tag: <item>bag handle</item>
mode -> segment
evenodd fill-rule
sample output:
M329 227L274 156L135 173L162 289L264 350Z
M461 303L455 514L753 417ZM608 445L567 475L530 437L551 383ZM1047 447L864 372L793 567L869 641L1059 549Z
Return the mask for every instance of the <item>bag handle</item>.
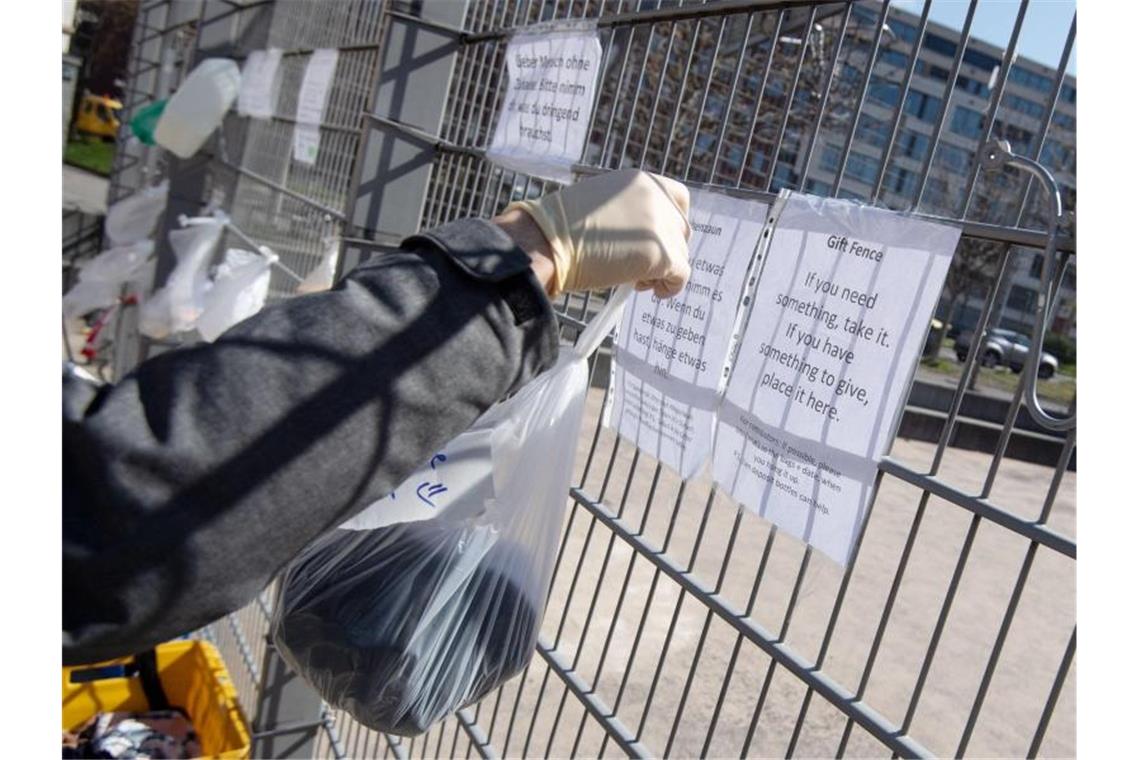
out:
M614 290L609 300L587 325L578 338L574 347L574 354L577 359L587 359L592 353L598 349L604 340L613 330L620 320L623 308L626 302L633 293L633 286L625 283Z

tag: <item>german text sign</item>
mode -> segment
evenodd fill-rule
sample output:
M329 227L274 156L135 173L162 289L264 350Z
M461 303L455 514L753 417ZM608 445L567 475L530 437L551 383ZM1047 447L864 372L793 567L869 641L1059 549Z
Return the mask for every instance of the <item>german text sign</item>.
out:
M574 22L514 34L506 51L508 84L487 156L504 167L566 184L572 180L571 167L581 159L590 123L597 79L601 61L601 48L596 29L591 23Z
M748 267L759 242L769 208L764 204L694 189L690 205L690 260L692 273L683 293L671 299L659 299L650 292L640 292L627 304L614 349L609 424L629 440L688 479L697 473L711 451L718 392L723 388L723 372Z
M313 52L308 60L298 97L293 138L293 157L302 164L313 165L318 155L320 139L320 125L323 119L338 59L338 49L318 49Z

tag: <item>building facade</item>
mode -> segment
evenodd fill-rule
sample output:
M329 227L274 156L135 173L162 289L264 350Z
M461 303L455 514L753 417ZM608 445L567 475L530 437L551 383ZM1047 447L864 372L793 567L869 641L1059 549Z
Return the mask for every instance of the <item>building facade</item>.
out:
M880 14L873 5L858 4L845 13L786 13L781 20L749 20L744 13L723 21L615 39L605 77L616 78L617 88L603 85L586 161L613 166L642 166L696 182L707 182L773 191L789 188L819 195L835 195L896 209L1039 229L1046 228L1043 195L1013 172L980 175L971 193L969 189L1005 51L971 36L954 76L960 31L930 21L920 42L918 15L890 7L861 110L859 104ZM1057 178L1068 215L1064 232L1073 233L1076 198L1076 78L1065 74L1053 105L1056 69L1021 57L1015 59L1001 93L992 134L1009 141L1015 153L1038 158ZM1002 252L996 245L965 239L937 313L960 329L974 329ZM1042 266L1042 254L1015 248L1002 288L1006 291L990 324L1031 333ZM1075 338L1075 272L1068 269L1050 330ZM633 76L641 77L631 102L611 101L606 92L627 92ZM853 114L860 115L843 161Z

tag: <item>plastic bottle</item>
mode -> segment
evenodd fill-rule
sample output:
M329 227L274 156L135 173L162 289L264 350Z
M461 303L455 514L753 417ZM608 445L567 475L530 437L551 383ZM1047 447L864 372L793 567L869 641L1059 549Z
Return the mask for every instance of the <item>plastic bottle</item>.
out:
M193 155L220 124L239 92L241 76L238 65L230 59L213 58L205 60L194 69L175 93L170 97L154 131L155 142L183 159Z

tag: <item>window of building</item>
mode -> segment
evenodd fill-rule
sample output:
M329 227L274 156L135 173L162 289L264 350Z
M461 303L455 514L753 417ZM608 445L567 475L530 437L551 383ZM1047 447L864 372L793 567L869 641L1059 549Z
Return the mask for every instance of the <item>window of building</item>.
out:
M983 133L983 114L963 106L956 106L951 118L950 131L968 138L979 139Z
M805 190L807 193L826 197L830 195L830 183L824 182L820 180L812 179L808 179L805 185Z
M1052 91L1052 82L1051 78L1031 71L1023 66L1017 65L1010 68L1009 77L1010 81L1031 89L1034 89L1044 93L1048 93Z
M1075 104L1076 102L1076 90L1074 86L1066 84L1062 86L1061 93L1061 99L1065 102Z
M855 5L852 9L853 16L858 20L873 23L877 21L878 17L878 12L872 8L862 5Z
M972 160L972 156L968 151L953 145L943 143L938 146L936 157L938 165L959 173L964 173L968 171L971 165Z
M918 175L914 172L896 165L892 165L886 174L884 183L887 190L907 198L913 198L917 193L917 185Z
M1054 117L1054 123L1061 128L1071 131L1075 131L1076 127L1075 122L1075 118L1071 115L1059 112L1055 112Z
M938 66L932 65L928 67L927 74L930 78L943 82L949 81L951 71Z
M1008 308L1023 312L1029 312L1034 310L1036 303L1037 291L1020 285L1012 285L1007 300L1006 304Z
M1021 128L1014 125L1005 123L999 120L995 124L995 135L1010 142L1012 150L1016 153L1026 154L1030 152L1034 136L1032 132Z
M956 55L958 45L954 42L945 38L934 35L928 32L924 37L923 46L927 49L945 56L952 58Z
M897 50L881 49L878 60L879 63L884 63L890 66L903 69L909 68L909 59L907 55Z
M846 167L845 176L852 177L873 185L877 178L879 161L868 155L853 151L849 156L848 162Z
M975 96L984 97L988 97L990 92L989 88L986 83L960 75L956 80L955 87Z
M1013 94L1007 94L1005 101L1006 107L1039 119L1045 117L1045 107L1041 104Z
M887 123L864 113L860 118L856 134L857 139L877 148L882 148L886 146L890 138L891 126Z
M841 154L841 150L838 146L827 144L820 156L820 165L822 169L833 172L838 170Z
M773 176L773 182L772 186L774 190L789 188L795 188L798 183L798 175L790 164L778 163Z
M1030 277L1040 278L1042 273L1043 265L1043 254L1037 252L1031 262L1029 270Z
M734 167L739 167L743 160L744 156L744 150L740 145L734 144L730 144L724 154L727 161L729 163Z
M901 91L900 85L893 83L877 83L870 86L868 92L868 97L872 100L892 108L897 106L899 102Z
M977 49L968 47L963 56L963 62L977 67L984 70L989 71L1001 65L1001 59Z
M949 212L954 208L953 200L950 195L950 186L948 181L945 177L937 176L928 176L924 195L925 203L936 211Z
M933 123L937 119L942 101L938 98L922 92L910 91L907 96L905 108L905 112L923 121Z
M900 135L898 142L898 146L901 153L906 156L917 160L921 160L925 158L930 143L930 139L927 135L907 130Z
M889 28L894 32L897 38L908 44L913 44L917 38L917 28L910 24L897 19L893 19L888 22ZM862 6L855 6L856 10Z
M1075 157L1071 148L1053 139L1047 139L1043 145L1041 161L1050 169L1064 171L1073 171L1075 167Z

